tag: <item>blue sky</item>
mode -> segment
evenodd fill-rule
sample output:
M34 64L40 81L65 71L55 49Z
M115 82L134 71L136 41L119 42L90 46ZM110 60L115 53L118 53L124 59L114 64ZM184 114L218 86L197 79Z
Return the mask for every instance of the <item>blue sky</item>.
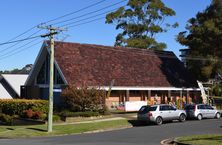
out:
M68 13L72 12L89 5L100 1L102 0L33 0L6 0L0 2L1 9L0 10L1 23L0 32L0 44L7 41L30 28L38 24L58 17ZM175 41L175 36L180 32L185 30L185 26L188 19L195 16L198 11L202 11L210 4L211 0L163 0L164 3L169 7L175 10L176 16L166 19L167 22L179 22L179 28L169 30L168 32L157 35L156 40L167 43L167 50L172 51L178 56L179 54L179 49L185 48ZM101 19L101 20L68 29L68 31L58 36L60 40L66 37L65 41L75 42L82 43L97 44L106 45L112 46L115 41L115 37L118 32L113 25L105 24L105 19ZM37 42L44 39L39 39L30 44L23 47L21 47L32 40L20 43L12 47L13 44L9 45L0 46L0 70L10 70L16 68L21 68L27 64L34 63L41 46L41 43ZM120 0L104 0L104 2L94 7L85 10L68 17L66 19L68 19L79 16L83 14L91 12L107 6L122 1ZM25 38L38 30L37 28L24 35L18 38L19 39ZM124 2L120 4L103 11L98 12L97 14L107 11L122 5L127 4ZM47 32L43 30L37 34L44 34ZM25 48L37 43L39 43L31 48ZM61 20L66 20L65 19L60 19ZM78 19L74 20L77 21Z

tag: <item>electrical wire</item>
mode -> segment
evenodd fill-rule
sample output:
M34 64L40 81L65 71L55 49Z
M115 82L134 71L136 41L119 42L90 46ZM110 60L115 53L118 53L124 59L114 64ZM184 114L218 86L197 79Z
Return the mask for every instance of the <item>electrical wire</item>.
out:
M58 17L47 21L40 24L46 24L57 20L63 18L74 14L84 10L92 7L97 5L106 1L107 0L102 0L96 3L94 3L88 6L82 8L76 11L72 12L69 13Z
M58 17L47 21L39 24L39 25L44 24L46 24L60 19L68 16L79 12L92 7L100 4L101 3L105 2L107 0L102 0L96 3L92 3L94 4L89 5L78 10L64 15ZM5 42L6 43L7 43L16 39L33 30L36 28L37 28L38 25L36 25L28 29L24 32L23 32L20 34L12 38ZM10 47L13 47L17 45L17 44L14 45Z
M5 56L16 51L17 50L26 46L34 42L40 38L35 38L35 39L19 47L17 47L11 50L6 53L0 55L0 58Z
M2 60L10 57L18 54L28 49L33 47L34 46L39 44L42 43L43 40L39 41L37 43L33 44L30 46L24 48L17 51L15 51L15 52L3 57L0 57L0 60Z
M122 0L122 1L112 4L97 10L86 13L76 17L62 21L57 22L50 25L56 25L62 23L68 22L76 19L81 18L85 16L93 14L101 11L109 8L117 5L122 3L126 1L127 0ZM117 9L116 7L115 11Z
M30 28L24 32L14 37L7 41L8 42L12 41L12 40L16 39L25 34L36 28L36 26L34 26Z
M1 50L1 53L9 50L15 46L21 43L22 42L24 41L20 41L18 42L17 42L14 44ZM37 32L33 33L26 38L29 38L38 33L43 30L38 30Z
M97 18L92 20L77 24L74 23L76 23L90 19L107 13L114 10L115 9L108 11L89 17L73 22L62 25L61 27L68 26L67 28L70 28L79 26L93 22L106 18L104 17ZM145 52L146 50L144 52L133 49L131 50L137 52L135 53L140 53L151 56L161 57L166 58L177 59L177 57L176 56L169 53L170 54L166 54L166 52L154 51L156 52L149 53ZM69 19L62 21L58 21L60 22L53 23L54 25L71 21L75 19L77 19L103 10L119 4L127 0L123 0L119 2L105 7L98 10L94 11L81 15L80 16ZM51 20L45 22L40 24L46 24L60 19L71 15L77 13L86 9L97 5L105 1L106 0L103 0L98 2L70 13L64 15ZM12 48L13 47L19 43L24 41L36 38L41 37L41 35L39 36L30 37L32 36L42 30L39 30L28 37L23 39L12 41L8 41L4 43L0 43L0 45L4 45L17 42L18 43L5 49L0 52L2 52L6 50L8 50L8 48ZM7 56L8 57L12 55L9 53L12 53L13 55L16 54L17 50L19 49L18 53L19 52L25 48L21 49L20 48L24 47L33 42L37 40L34 40L8 52L0 56ZM200 60L204 61L209 60L220 60L218 59L209 59L201 57L187 57L184 59L189 60ZM31 28L17 36L9 40L13 40L29 32L35 28L37 27L35 26ZM115 49L115 51L120 51L120 49ZM75 25L70 25L73 24ZM34 45L36 45L35 43ZM221 59L220 61L222 61ZM9 54L11 55L8 55Z
M101 17L96 19L95 19L81 23L73 25L72 25L66 28L70 28L82 25L86 24L100 20L104 19L106 17Z
M35 36L22 39L18 40L12 41L1 43L0 44L1 45L5 45L13 43L20 42L32 39L37 38L42 36L40 35L36 36Z
M82 21L88 20L95 17L103 15L118 9L119 8L115 8L115 9L110 10L99 14L88 17L84 18L85 19L80 19L80 20L68 23L58 27L63 27L71 25Z

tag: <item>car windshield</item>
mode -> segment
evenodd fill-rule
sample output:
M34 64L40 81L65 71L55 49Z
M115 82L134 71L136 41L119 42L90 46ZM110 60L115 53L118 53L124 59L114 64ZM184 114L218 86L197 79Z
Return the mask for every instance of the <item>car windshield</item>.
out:
M140 110L139 109L139 113L143 113L141 114L148 113L150 111L155 111L157 107L158 106L142 106Z
M185 110L194 110L195 108L195 106L193 105L189 105L185 107Z

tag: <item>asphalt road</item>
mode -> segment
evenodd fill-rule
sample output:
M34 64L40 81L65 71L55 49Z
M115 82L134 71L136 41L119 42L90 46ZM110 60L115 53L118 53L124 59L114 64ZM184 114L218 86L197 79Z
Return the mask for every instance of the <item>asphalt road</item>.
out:
M187 135L200 134L222 134L222 119L216 120L218 119L208 119L210 120L195 121L197 120L182 122L184 123L176 122L164 124L160 126L153 125L141 126L134 126L136 127L126 129L111 131L96 133L83 134L52 137L35 138L23 139L4 139L0 140L0 145L156 145L160 144L160 141L164 139L169 138Z

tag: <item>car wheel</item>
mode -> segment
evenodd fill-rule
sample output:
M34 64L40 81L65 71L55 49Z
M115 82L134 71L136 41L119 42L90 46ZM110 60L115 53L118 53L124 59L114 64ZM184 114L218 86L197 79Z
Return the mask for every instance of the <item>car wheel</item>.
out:
M163 123L163 119L161 117L157 117L156 119L156 123L157 125L161 125Z
M179 118L180 123L181 122L183 122L187 119L186 118L185 114L181 114Z
M218 119L221 117L220 113L216 113L216 114L215 118Z
M198 120L202 120L202 115L200 114L198 114L197 118Z

